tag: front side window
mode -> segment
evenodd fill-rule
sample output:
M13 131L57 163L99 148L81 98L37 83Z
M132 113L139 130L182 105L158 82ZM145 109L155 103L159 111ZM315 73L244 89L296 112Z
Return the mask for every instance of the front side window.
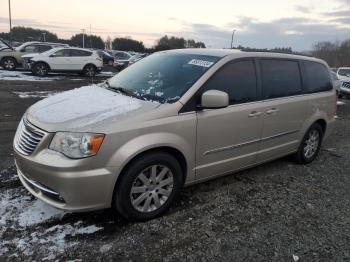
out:
M301 94L302 92L301 78L298 61L285 60L273 59L264 59L260 61L262 79L263 99L271 99L281 97L291 96Z
M247 60L243 61L237 61L231 62L225 65L212 77L205 83L200 93L210 90L219 90L228 93L229 97L230 104L236 104L248 102L255 101L257 97L257 82L255 69L255 65L253 60Z
M163 103L172 103L177 101L202 75L220 59L219 57L202 55L186 54L177 54L165 52L151 55L141 60L132 66L125 69L109 80L110 89L118 89L124 92L144 100L154 100Z
M306 92L308 93L312 93L326 91L332 90L333 88L332 80L331 79L329 70L323 65L319 63L315 62L305 61L304 64L306 76L306 82L307 80L306 87Z

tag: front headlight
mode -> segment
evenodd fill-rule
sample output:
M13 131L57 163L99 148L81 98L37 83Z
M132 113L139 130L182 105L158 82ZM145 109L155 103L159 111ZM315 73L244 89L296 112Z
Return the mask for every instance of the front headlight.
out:
M82 158L91 156L96 155L103 141L105 135L101 134L83 133L59 132L57 132L54 137L50 144L49 149L59 152L65 155L70 158Z

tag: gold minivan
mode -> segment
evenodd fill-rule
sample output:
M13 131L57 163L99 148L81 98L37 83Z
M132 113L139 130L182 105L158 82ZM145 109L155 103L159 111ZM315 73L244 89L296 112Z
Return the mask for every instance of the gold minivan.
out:
M297 162L307 164L314 160L320 149L322 142L332 130L336 106L336 97L327 63L314 58L283 54L244 52L229 50L187 49L159 52L141 60L100 85L84 87L59 94L40 101L29 108L20 123L14 141L15 158L19 177L24 186L35 196L55 207L71 211L86 211L112 207L129 220L140 221L151 219L162 214L167 210L182 187L225 175L294 153Z

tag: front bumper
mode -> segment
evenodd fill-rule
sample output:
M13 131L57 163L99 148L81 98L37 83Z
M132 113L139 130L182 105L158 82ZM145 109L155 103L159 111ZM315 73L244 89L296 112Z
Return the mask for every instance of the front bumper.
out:
M22 183L31 194L49 204L57 208L69 211L87 211L108 208L111 206L116 178L116 173L119 168L113 167L97 168L95 169L89 166L86 159L82 160L71 160L60 154L48 149L44 149L32 157L23 155L15 150L15 160L19 178Z
M350 95L350 83L346 82L342 82L342 84L340 88L340 93L346 95Z

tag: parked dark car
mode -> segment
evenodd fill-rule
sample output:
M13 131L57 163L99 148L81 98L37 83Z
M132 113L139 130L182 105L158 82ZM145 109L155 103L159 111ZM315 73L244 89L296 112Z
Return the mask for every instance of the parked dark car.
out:
M119 71L121 71L127 67L128 67L130 58L133 56L127 52L121 51L117 51L113 53L115 58L114 60L114 64L113 64L115 68Z
M109 53L105 51L101 50L97 50L99 51L96 51L99 56L103 59L103 64L106 64L112 66L114 61L114 60L113 56Z

